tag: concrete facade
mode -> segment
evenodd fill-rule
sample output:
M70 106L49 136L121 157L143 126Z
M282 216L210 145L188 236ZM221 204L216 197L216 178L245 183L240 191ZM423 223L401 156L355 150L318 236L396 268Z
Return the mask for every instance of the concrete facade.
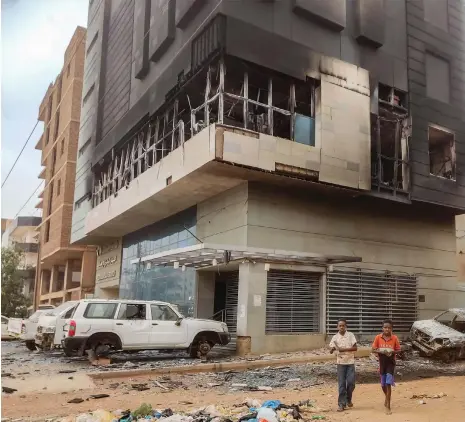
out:
M429 318L446 308L465 304L465 289L457 281L455 215L465 210L462 179L464 174L462 93L451 95L450 106L442 107L440 119L426 110L440 106L431 96L447 99L444 92L461 90L457 72L462 59L451 58L451 81L432 86L429 65L447 79L441 63L434 62L452 47L459 52L465 48L457 19L447 19L449 34L440 33L440 43L423 34L431 30L427 7L420 17L416 0L397 1L295 0L269 1L165 1L103 0L90 3L82 114L85 118L80 130L71 242L100 245L102 251L122 238L121 265L118 273L118 253L104 253L97 265L102 286L98 295L115 294L118 275L124 282L124 294L139 299L167 294L166 280L178 290L169 295L203 318L228 310L240 354L301 350L323 345L335 319L343 316L354 322L359 318L339 293L360 290L368 321L359 333L370 336L388 314L409 324L417 318ZM227 245L230 251L243 246L259 251L281 251L255 260L247 257L228 263L228 248L222 263L205 268L177 250L193 243ZM287 264L277 256L293 257L292 251L321 257L313 265ZM311 302L312 315L299 308L298 298L288 292L300 288ZM166 260L157 271L140 260L166 253ZM446 13L463 15L463 2L452 0ZM195 298L181 289L183 281L190 285L195 270ZM187 243L185 212L195 209ZM189 261L189 269L168 255L170 251ZM347 257L344 264L329 264L331 256ZM289 316L279 300L279 290L289 303ZM415 86L415 78L423 72L423 88ZM445 148L443 160L436 160L440 144ZM335 274L342 274L343 283L336 288ZM299 331L297 321L305 319L310 322ZM227 281L220 276L227 271L231 277ZM273 321L269 312L281 312Z
M77 148L81 109L83 71L84 67L86 30L78 26L64 55L64 66L54 83L50 85L39 109L39 120L44 121L44 132L35 148L42 151L41 163L44 167L39 177L45 180L45 187L39 195L40 200L36 207L43 210L42 220L39 228L40 263L36 279L35 306L46 304L59 304L67 300L78 299L94 291L96 256L94 247L70 246L70 238L76 170Z

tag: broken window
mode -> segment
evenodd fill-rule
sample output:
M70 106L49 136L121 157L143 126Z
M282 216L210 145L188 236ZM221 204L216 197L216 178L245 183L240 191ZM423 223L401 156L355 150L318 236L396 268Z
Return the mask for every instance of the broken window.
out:
M203 129L213 123L227 125L289 139L311 146L315 146L315 90L318 82L312 79L298 80L251 63L232 57L213 57L210 62L186 74L181 72L177 85L167 94L165 103L147 122L142 122L131 139L111 152L94 170L96 174L93 198L93 206L97 205L103 201L111 194L116 195L120 189L175 150L181 147L182 158L184 151L183 144Z
M446 178L451 180L455 180L455 172L456 168L455 161L455 150L454 145L455 143L454 134L434 126L429 126L428 131L429 156L430 160L430 174L440 177Z
M407 93L379 83L378 92L378 114L371 114L371 136L372 182L373 188L380 192L388 192L395 196L399 193L408 195L409 187L408 141L410 134L410 123L407 114Z

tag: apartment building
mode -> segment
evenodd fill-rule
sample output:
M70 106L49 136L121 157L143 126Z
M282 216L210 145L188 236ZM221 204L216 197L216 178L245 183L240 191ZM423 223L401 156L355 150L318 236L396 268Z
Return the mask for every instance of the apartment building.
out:
M257 1L210 0L112 1L90 1L83 96L71 240L75 244L99 244L96 284L99 297L166 300L177 304L186 315L222 318L237 337L237 350L242 353L276 352L321 347L341 316L347 319L352 331L363 338L379 331L383 318L393 317L397 332L407 332L415 318L429 318L445 308L465 305L465 289L457 280L455 216L465 211L465 6L463 1L303 0Z
M2 219L2 224L5 220L4 229L2 226L2 247L9 247L21 252L22 255L18 270L24 282L23 294L29 298L33 303L36 273L38 258L38 242L36 229L41 223L41 217L25 216L20 216L10 220Z
M45 187L39 195L40 200L36 207L42 209L42 221L39 227L40 265L37 282L35 305L51 304L58 305L64 301L82 298L87 294L93 293L95 281L95 271L96 253L94 247L70 245L70 239L76 167L78 137L79 131L85 52L86 32L84 28L78 27L73 35L64 55L64 66L54 82L49 87L39 108L39 120L44 122L44 131L35 148L42 151L41 162L43 168L38 178L45 179Z

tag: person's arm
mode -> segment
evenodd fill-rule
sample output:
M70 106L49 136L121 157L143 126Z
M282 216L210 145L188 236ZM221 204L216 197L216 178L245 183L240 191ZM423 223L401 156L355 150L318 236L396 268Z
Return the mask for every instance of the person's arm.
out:
M336 349L337 351L336 336L335 334L332 338L332 339L329 344L330 351L331 355Z
M340 348L339 351L342 352L353 352L357 351L357 342L355 337L352 333L351 339L352 347L348 348Z
M380 353L378 349L379 349L379 341L378 336L376 336L374 341L372 345L372 353Z

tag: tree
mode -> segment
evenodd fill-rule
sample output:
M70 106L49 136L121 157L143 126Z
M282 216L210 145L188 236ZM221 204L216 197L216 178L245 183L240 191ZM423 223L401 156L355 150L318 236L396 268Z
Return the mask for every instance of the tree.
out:
M20 269L18 268L22 258L22 252L14 250L13 248L1 248L1 314L7 317L25 317L27 314L27 308L29 305L29 299L22 293L24 281L21 275Z

